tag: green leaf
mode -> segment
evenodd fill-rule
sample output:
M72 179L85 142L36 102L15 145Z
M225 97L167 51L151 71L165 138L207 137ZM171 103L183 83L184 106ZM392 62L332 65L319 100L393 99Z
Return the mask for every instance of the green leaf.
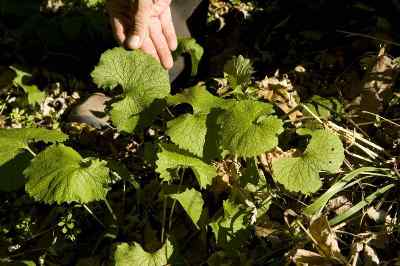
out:
M241 208L241 205L236 203L230 199L228 199L223 202L224 215L213 222L210 225L214 234L218 244L225 244L229 242L234 238L235 238L240 231L245 230L248 226L248 222L246 222L248 213L245 209Z
M203 151L206 139L207 129L207 115L202 114L196 115L188 114L184 114L173 120L168 122L167 125L168 129L166 133L171 139L171 140L181 148L187 150L195 155L199 157L203 157Z
M194 189L188 189L181 193L172 194L168 195L170 197L177 200L192 220L196 227L199 228L197 224L200 218L203 208L204 202L201 193Z
M162 151L158 153L158 159L156 163L157 166L156 171L160 174L160 178L164 181L169 182L174 178L171 174L171 170L181 167L186 168L191 168L194 173L199 184L201 188L204 188L212 183L212 179L217 175L215 167L206 163L201 160L183 152L173 148L174 147L162 147Z
M39 104L43 101L45 97L45 93L39 90L37 86L35 85L29 85L25 83L24 79L29 78L33 75L18 69L12 66L9 67L16 73L16 76L13 81L14 86L21 87L24 91L26 94L28 98L28 103L31 105Z
M25 182L25 178L22 171L28 167L33 156L26 152L24 152L19 154L13 159L9 161L0 167L0 191L9 192L18 190L24 186Z
M314 95L305 105L307 106L312 113L318 116L323 119L329 119L332 115L331 111L332 112L340 114L343 113L343 107L341 103L335 98L324 98L317 95ZM308 111L304 109L303 111L305 115L311 115Z
M144 114L145 109L149 107L156 99L162 99L169 95L170 87L168 73L154 58L140 51L127 51L122 48L114 48L103 53L97 66L91 74L94 81L99 87L107 89L113 89L118 86L121 86L123 90L122 99L112 105L111 116L112 121L120 131L125 131L130 133L136 128L140 115Z
M191 38L179 38L178 41L178 46L174 53L174 58L182 54L187 53L190 55L191 59L191 76L193 76L197 75L198 69L199 64L204 53L204 51L203 47L198 44L195 39Z
M51 146L37 155L32 161L30 166L24 171L24 175L29 179L26 185L26 190L28 194L37 200L50 204L55 202L59 204L72 202L87 203L92 201L105 199L108 189L108 184L110 180L109 174L109 170L106 166L106 162L98 159L91 158L83 159L80 154L73 149L60 144Z
M190 104L193 108L193 114L207 114L214 108L225 108L229 105L230 101L225 100L221 98L215 96L208 92L205 86L198 85L193 87L186 89L181 93L171 96L167 98L167 102L171 105L176 105L184 103Z
M204 86L195 86L185 90L181 93L170 97L167 100L169 104L176 105L184 103L190 104L193 108L193 114L184 114L173 120L168 122L166 134L171 138L171 140L181 148L190 152L197 156L205 159L209 159L219 153L218 150L218 146L215 142L217 138L215 118L219 109L224 109L231 105L233 101L229 101L215 96L208 92Z
M11 129L0 129L0 165L1 165L12 159L24 149L27 149L30 142L41 141L53 143L58 142L62 142L68 139L68 136L61 132L56 130L51 130L40 128L15 128Z
M167 265L169 260L173 253L173 247L168 239L165 244L157 251L153 253L146 252L139 244L134 242L133 245L131 245L124 243L118 245L114 254L114 260L116 266L160 266Z
M271 104L264 103L250 100L242 100L244 101L239 101L223 114L220 119L221 129L220 133L222 141L223 148L238 156L249 157L256 156L262 153L270 150L277 146L278 142L277 136L283 131L283 122L275 116L272 116L273 108Z
M318 130L313 132L311 140L302 156L294 158L283 158L272 162L273 178L278 182L285 186L284 187L290 191L300 192L307 194L317 191L321 186L321 181L319 177L319 172L323 170L330 172L334 172L338 171L344 159L344 148L338 136L325 130Z
M235 88L238 86L245 87L250 83L252 76L254 72L252 64L250 60L245 58L241 55L237 56L235 56L225 64L224 68L224 72L227 77L229 85L233 88Z

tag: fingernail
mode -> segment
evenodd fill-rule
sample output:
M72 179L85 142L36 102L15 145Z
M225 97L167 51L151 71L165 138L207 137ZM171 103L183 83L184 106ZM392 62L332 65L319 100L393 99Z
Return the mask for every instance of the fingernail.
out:
M140 40L139 36L135 36L137 35L129 37L128 44L132 49L136 49L139 48L140 44Z

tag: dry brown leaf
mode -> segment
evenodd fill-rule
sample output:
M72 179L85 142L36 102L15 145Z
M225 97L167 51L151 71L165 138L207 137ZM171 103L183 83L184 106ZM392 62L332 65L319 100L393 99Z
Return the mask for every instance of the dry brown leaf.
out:
M362 82L361 95L355 99L351 105L355 107L358 112L366 111L379 114L383 108L383 102L385 97L392 92L393 86L400 71L399 67L386 53L385 47L382 47L377 56L375 64L365 76ZM375 117L360 112L360 119L356 119L357 122L373 121Z
M338 243L336 234L331 228L329 224L328 220L326 216L320 216L311 222L309 229L310 233L316 242L317 248L322 252L321 256L322 255L336 259L340 261L345 261L345 259L341 253Z
M372 206L368 208L367 213L368 217L377 223L384 223L386 219L387 214L386 211L381 210L377 210Z
M214 178L213 185L212 189L214 193L219 194L225 191L230 187L232 183L240 174L238 163L233 160L229 159L228 159L220 161L214 163L217 169L217 177Z
M366 244L364 246L364 265L367 266L379 265L380 263L380 261L375 250L370 246Z
M292 258L292 260L296 265L301 266L319 266L323 265L327 266L334 265L336 264L329 258L322 256L318 253L302 249L297 249L296 252Z
M298 119L304 115L299 110L293 110L300 104L300 99L298 94L287 75L283 75L281 79L279 79L279 72L277 71L273 77L269 78L266 76L259 84L260 89L258 92L259 96L267 100L272 103L276 104L284 113L288 114L289 118L295 126L299 126L300 124Z
M346 211L352 207L352 204L350 200L346 197L342 195L335 197L328 201L327 208L328 210L333 211L335 214L339 215Z

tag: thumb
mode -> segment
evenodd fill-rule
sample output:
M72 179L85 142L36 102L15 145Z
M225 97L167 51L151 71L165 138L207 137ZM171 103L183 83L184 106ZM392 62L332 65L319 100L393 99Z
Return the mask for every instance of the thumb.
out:
M152 8L152 0L135 0L135 6L133 10L134 13L133 18L133 27L130 33L128 33L126 38L125 45L128 49L137 49L141 47L148 33L151 14Z

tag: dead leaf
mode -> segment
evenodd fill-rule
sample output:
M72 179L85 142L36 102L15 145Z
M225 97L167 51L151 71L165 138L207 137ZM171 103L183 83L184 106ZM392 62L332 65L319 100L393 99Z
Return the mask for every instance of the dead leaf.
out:
M387 214L385 211L381 210L377 210L372 206L368 208L367 213L368 217L377 223L379 223L380 224L385 222Z
M339 215L346 211L352 207L352 204L350 200L346 197L342 195L335 197L328 201L327 208L328 210L333 211L335 214Z
M366 244L364 246L364 260L365 266L379 265L380 263L380 261L375 250L370 246Z
M386 96L391 94L393 87L400 70L399 66L395 63L393 59L387 55L385 47L382 47L377 55L376 60L370 71L366 73L362 82L362 88L361 95L355 99L351 105L352 105L357 114L359 112L360 118L354 121L359 122L373 121L376 117L366 114L360 112L365 111L378 114L383 111L383 103Z
M317 248L322 252L321 255L322 255L336 259L340 261L345 261L344 257L341 253L338 243L336 234L331 228L329 224L328 220L326 216L320 216L311 222L309 229L310 233L316 242Z
M290 80L287 75L283 75L281 79L279 79L279 71L277 71L273 77L269 78L266 76L259 84L260 91L258 91L259 96L267 100L272 103L276 104L284 113L288 114L289 118L295 126L300 126L299 118L303 116L301 112L294 109L300 104L300 98L297 92L294 88Z
M333 261L329 258L322 256L318 253L302 249L297 249L296 253L295 254L292 258L292 260L296 265L301 266L319 266L323 265L327 266L334 265L337 263L331 262Z

